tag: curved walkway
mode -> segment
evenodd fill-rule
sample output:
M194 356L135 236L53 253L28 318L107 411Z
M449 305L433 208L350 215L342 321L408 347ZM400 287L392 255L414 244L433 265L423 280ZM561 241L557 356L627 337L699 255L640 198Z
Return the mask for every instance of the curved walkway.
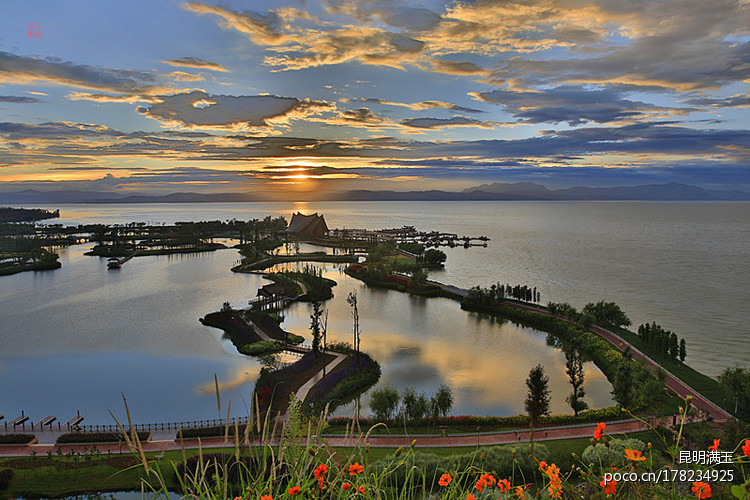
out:
M414 440L416 448L462 447L487 446L530 442L530 433L528 429L488 433L462 434L444 436L424 435L371 435L366 439L362 436L346 437L342 435L324 435L316 438L332 447L351 447L368 444L369 446L386 448L409 447ZM164 438L142 443L144 452L159 452L182 449L213 448L233 446L232 432L230 428L230 440L226 443L223 437L184 440L184 442ZM46 455L48 451L57 452L58 448L64 453L72 451L84 453L91 450L92 444L65 445L39 444L27 446L0 446L0 457L41 455ZM578 425L541 428L536 429L534 435L535 442L575 438L591 438L598 424L591 423ZM607 423L606 434L613 435L648 430L648 425L636 420L627 420ZM127 446L116 443L96 444L101 453L128 453ZM667 423L668 418L660 421L652 419L649 424ZM253 446L259 446L261 442L255 441Z

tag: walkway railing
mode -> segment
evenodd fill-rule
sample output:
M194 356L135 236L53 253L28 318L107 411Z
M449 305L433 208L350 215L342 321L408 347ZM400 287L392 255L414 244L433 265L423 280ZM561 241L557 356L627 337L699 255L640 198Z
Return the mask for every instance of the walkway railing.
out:
M166 430L195 429L208 427L223 426L227 425L227 419L209 419L207 420L200 420L177 422L147 423L145 424L135 424L131 427L137 431L155 431ZM110 425L83 425L77 427L81 432L120 432L119 426L112 424ZM228 420L230 427L234 427L235 424L240 425L244 425L250 422L249 417L233 417ZM129 429L129 425L124 425L125 429Z

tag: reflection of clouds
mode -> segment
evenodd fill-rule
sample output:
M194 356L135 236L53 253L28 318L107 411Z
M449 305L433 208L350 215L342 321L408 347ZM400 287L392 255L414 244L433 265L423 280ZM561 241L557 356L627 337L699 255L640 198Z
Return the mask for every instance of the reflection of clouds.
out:
M236 369L234 373L229 380L219 381L219 391L220 393L248 385L253 385L259 376L260 372L260 366L244 366ZM203 395L207 394L211 394L215 392L215 382L212 380L196 387L196 393Z

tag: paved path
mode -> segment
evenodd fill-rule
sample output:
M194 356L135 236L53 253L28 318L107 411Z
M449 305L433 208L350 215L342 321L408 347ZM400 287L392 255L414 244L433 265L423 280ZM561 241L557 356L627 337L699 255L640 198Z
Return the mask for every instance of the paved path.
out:
M453 447L461 446L466 447L508 444L529 441L530 432L527 428L523 430L472 434L460 434L444 436L412 435L372 435L365 440L363 436L346 438L342 435L324 435L318 438L333 447L347 447L368 444L372 447L409 447L414 439L418 448ZM535 430L534 442L561 439L592 437L597 425L592 423L582 425L540 428ZM29 456L35 452L37 456L45 456L49 450L56 454L58 447L65 453L71 451L83 452L85 448L90 451L92 444L67 445L59 446L47 444L38 444L29 446L0 446L0 457L15 456ZM636 419L607 423L606 434L619 434L647 430L648 426ZM145 452L159 452L182 449L183 444L164 435L153 435L162 439L142 443ZM190 439L184 441L184 448L189 449L233 446L233 430L230 428L230 438L227 444L223 438ZM101 453L128 453L126 445L112 444L96 444ZM651 421L652 426L659 422ZM259 446L257 440L254 445Z

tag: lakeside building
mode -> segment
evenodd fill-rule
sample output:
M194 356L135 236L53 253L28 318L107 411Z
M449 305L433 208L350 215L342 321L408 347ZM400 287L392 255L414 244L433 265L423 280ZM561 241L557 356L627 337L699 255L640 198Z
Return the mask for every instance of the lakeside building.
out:
M311 239L316 239L324 237L329 233L329 229L325 221L324 216L316 213L312 215L304 215L300 212L292 214L292 219L286 232L302 238Z

